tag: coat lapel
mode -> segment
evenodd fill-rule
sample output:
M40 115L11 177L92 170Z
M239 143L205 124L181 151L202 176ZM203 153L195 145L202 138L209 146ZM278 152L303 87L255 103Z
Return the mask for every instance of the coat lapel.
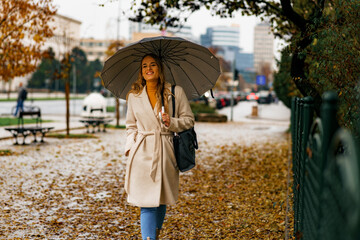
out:
M152 121L157 125L160 126L160 123L158 119L155 111L156 107L156 105L154 109L153 109L151 105L150 101L147 94L146 87L145 85L142 92L140 95L140 96L142 99L143 104L144 108L144 111L149 118L153 120ZM157 102L156 104L158 104Z

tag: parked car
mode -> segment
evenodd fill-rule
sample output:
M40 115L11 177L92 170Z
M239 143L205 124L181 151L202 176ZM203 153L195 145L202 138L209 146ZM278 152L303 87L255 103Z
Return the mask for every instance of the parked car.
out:
M236 93L231 94L231 92L229 92L223 96L225 97L225 98L227 102L227 106L230 106L231 104L231 100L233 97L233 104L234 106L237 105L238 101L237 98Z
M220 97L216 97L215 100L216 98L216 109L223 109L221 108L226 107L226 102L224 98Z
M211 92L212 91L207 91L204 95L197 99L192 100L192 101L199 102L203 103L211 107L212 108L216 108L216 99L212 97Z
M246 100L249 101L256 101L260 98L255 94L257 93L251 92L250 94L246 96Z
M203 95L204 96L198 97L200 98L193 99L190 101L197 103L201 103L207 105L208 105L208 98L207 97Z
M273 102L273 98L271 92L269 91L260 91L258 95L259 97L260 98L256 101L260 104L271 104L269 103Z
M242 101L246 101L246 98L248 94L245 92L240 91L239 93L238 91L236 98L238 102Z

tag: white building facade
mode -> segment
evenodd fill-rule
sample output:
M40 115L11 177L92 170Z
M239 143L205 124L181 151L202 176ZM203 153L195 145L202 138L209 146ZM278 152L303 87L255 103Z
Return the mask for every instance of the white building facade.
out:
M240 50L239 44L240 36L240 30L238 25L234 25L230 26L219 26L207 28L206 33L200 36L200 42L202 46L209 47L218 47L218 54L224 57L225 60L232 62L236 59L236 57Z
M177 28L173 27L169 27L165 30L161 31L159 25L153 25L147 24L140 22L130 22L129 28L129 32L130 40L134 40L135 41L140 40L138 36L156 36L154 35L161 36L161 35L168 36L174 36L183 38L194 42L194 38L192 34L192 30L191 26L187 26L187 25L180 27Z
M81 22L77 20L64 16L56 14L54 17L54 21L49 23L50 26L55 27L54 32L54 36L46 42L43 48L45 50L51 47L56 55L56 58L61 59L64 55L64 54L69 52L75 47L80 47L80 34Z
M100 39L86 38L88 39L81 39L80 42L80 48L86 53L88 62L89 61L94 61L98 58L103 64L107 58L106 51L107 51L110 44L116 40Z
M54 36L46 41L42 47L42 51L44 51L51 47L53 50L57 59L61 59L65 53L70 52L74 47L78 47L80 44L80 32L81 22L77 20L64 16L57 14L53 16L53 21L49 22L50 27L54 29L53 32ZM27 82L30 77L32 73L26 76L22 77L18 77L14 78L11 82L11 86L10 87L11 91L16 91L21 81L26 87ZM5 85L1 87L5 90Z
M260 73L263 66L266 65L270 66L270 69L273 70L275 65L274 50L274 36L271 32L270 25L267 23L261 23L255 26L254 37L254 68L257 73Z

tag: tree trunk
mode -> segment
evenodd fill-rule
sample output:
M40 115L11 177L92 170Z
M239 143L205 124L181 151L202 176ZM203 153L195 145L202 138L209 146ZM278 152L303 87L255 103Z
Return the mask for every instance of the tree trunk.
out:
M70 89L70 85L68 80L66 80L65 85L65 90L66 106L66 134L68 137L70 133L69 118L70 120L69 98Z
M116 97L115 96L116 105L115 109L116 113L116 127L119 127L120 125L120 103L118 98Z
M8 101L10 99L11 87L11 85L12 81L10 80L8 80L8 85L9 83L7 95Z
M311 86L313 86L309 81L305 74L305 70L306 68L305 64L306 56L298 54L302 51L306 49L305 48L311 44L312 40L308 37L304 37L297 45L296 51L292 53L291 69L290 74L296 86L302 94L304 96L311 96L314 100L314 108L317 114L321 113L320 112L320 106L322 101L320 95L316 89Z

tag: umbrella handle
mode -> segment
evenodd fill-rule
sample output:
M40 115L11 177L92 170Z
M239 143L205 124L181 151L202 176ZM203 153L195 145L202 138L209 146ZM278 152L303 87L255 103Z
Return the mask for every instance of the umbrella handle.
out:
M163 122L162 114L163 113L159 112L159 118L162 124L165 124L164 120Z

